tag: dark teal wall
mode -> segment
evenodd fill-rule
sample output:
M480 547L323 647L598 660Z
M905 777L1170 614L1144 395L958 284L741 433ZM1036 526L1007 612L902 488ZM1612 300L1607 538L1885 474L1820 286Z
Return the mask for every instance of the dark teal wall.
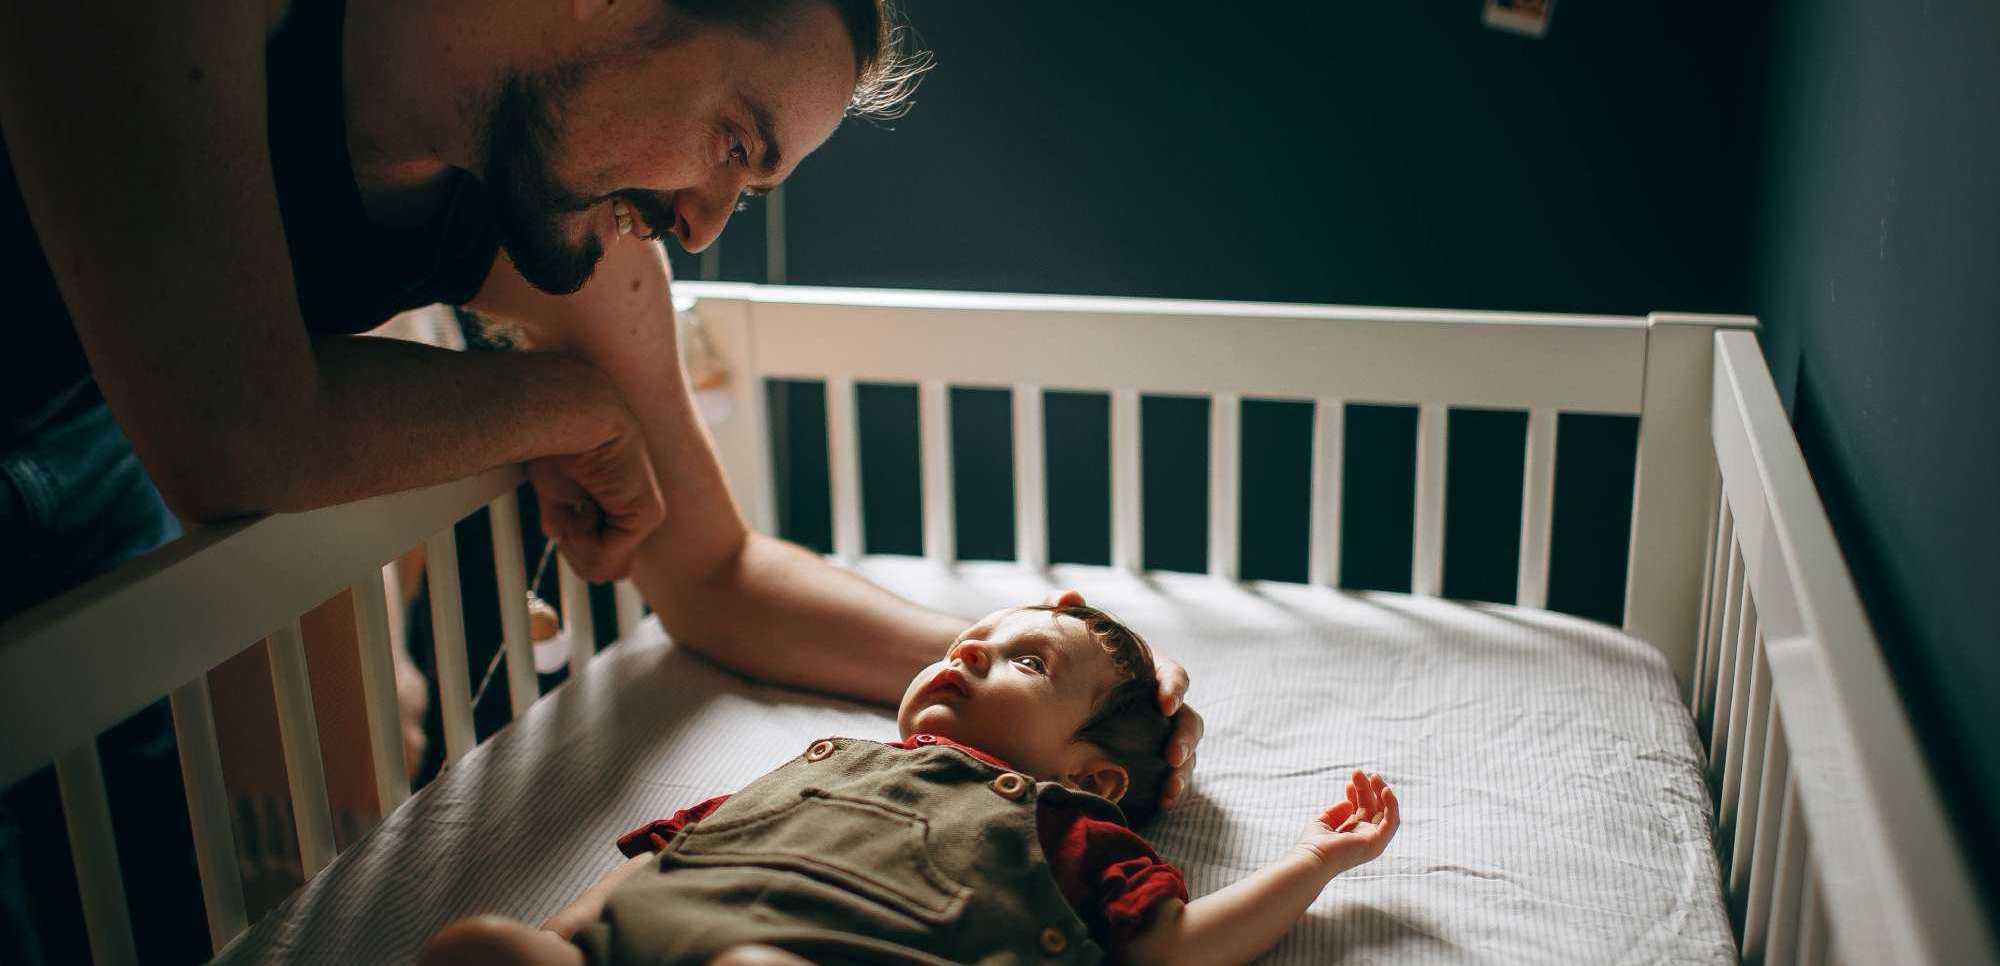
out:
M1885 4L1853 0L1782 3L1774 22L1753 305L1766 324L1765 347L1841 546L1969 848L1994 898L1992 860L2000 851L2000 548L2000 261L2000 6L1985 0Z
M1533 41L1484 29L1473 0L1369 4L1282 4L1240 9L1183 0L1142 5L916 0L912 19L939 61L908 117L886 125L850 121L787 187L789 280L795 283L1572 311L1744 310L1748 297L1748 219L1755 107L1751 52L1762 52L1762 12L1661 3L1565 4L1548 38ZM1558 480L1564 491L1552 562L1552 605L1615 622L1621 607L1632 437L1630 421L1565 420ZM1453 418L1446 586L1458 595L1512 597L1521 436L1519 419ZM1407 588L1414 419L1402 411L1351 412L1345 574L1351 587ZM1162 400L1146 407L1148 564L1171 569L1202 569L1207 451L1203 408ZM1283 444L1303 445L1301 411L1280 406L1246 410L1246 453L1243 490L1261 498L1242 522L1246 574L1303 578L1305 467ZM1051 500L1059 559L1108 560L1101 404L1063 398L1051 402ZM888 392L864 397L861 428L870 547L909 551L921 542L909 507L917 501L911 397ZM784 422L779 459L796 477L782 502L789 535L820 545L827 539L821 397L782 387L772 398L799 418ZM1004 474L961 489L962 546L1011 555L1011 507ZM959 421L959 461L1006 466L1005 407ZM754 208L722 240L723 277L763 280L763 228Z

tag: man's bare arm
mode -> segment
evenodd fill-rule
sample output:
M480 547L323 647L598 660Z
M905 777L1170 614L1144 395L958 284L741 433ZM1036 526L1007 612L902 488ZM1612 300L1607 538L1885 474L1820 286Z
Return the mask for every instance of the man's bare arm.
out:
M885 703L896 701L914 672L937 658L968 621L931 611L889 593L795 546L751 532L731 494L716 452L695 407L680 364L664 252L657 246L624 236L610 247L590 283L573 296L557 299L532 290L502 258L473 307L523 325L532 344L579 354L608 374L640 420L659 474L667 519L640 548L632 577L675 639L742 673L769 680Z
M455 478L526 457L589 450L634 425L619 399L587 365L550 356L471 357L366 339L310 339L302 323L277 204L266 136L264 47L277 5L230 2L161 5L82 0L14 5L0 24L0 125L32 218L103 393L139 455L177 512L199 521L265 510L301 509Z

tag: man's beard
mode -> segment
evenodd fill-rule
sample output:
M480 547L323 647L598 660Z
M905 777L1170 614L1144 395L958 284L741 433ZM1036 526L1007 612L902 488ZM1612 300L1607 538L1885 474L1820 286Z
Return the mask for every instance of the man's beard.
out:
M510 75L503 85L490 114L485 132L483 175L505 248L521 276L538 289L560 296L575 292L588 281L604 251L594 231L573 240L568 217L594 206L600 199L584 198L563 185L552 169L551 158L560 139L560 125L553 107L580 77L574 69L537 76Z

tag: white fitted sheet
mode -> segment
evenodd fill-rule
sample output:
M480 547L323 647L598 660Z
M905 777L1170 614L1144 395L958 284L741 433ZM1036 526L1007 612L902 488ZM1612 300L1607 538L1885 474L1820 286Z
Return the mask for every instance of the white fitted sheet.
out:
M1337 878L1268 962L1733 962L1694 730L1662 658L1649 647L1608 627L1548 612L1278 584L1232 584L1191 575L1128 576L1097 568L1058 568L1052 578L1001 565L963 564L947 572L919 561L879 557L859 565L869 578L923 603L970 617L1075 585L1189 668L1193 703L1208 719L1191 799L1146 831L1160 852L1187 872L1195 896L1219 889L1281 853L1315 812L1336 799L1353 768L1381 772L1399 790L1403 829L1382 859ZM583 678L543 698L526 717L468 755L225 951L225 961L400 961L450 918L484 911L539 922L620 861L612 839L644 822L741 786L828 733L892 740L892 718L874 709L751 683L671 646L650 617L628 641L599 655Z

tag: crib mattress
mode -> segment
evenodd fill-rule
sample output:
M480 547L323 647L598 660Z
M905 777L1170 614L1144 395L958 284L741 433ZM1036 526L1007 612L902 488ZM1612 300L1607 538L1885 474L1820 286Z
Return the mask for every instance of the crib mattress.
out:
M1404 815L1401 833L1381 859L1336 879L1267 962L1733 962L1695 733L1662 657L1644 644L1598 624L1541 611L1275 584L1234 584L1181 574L1134 577L1096 568L1058 568L1051 579L1000 565L964 564L948 571L912 559L878 558L858 566L871 579L920 602L971 617L1075 585L1188 667L1207 727L1191 797L1147 832L1161 853L1184 869L1195 896L1214 891L1283 853L1316 810L1334 802L1354 768L1380 772L1397 788ZM423 939L453 917L491 911L540 922L621 861L612 839L639 824L741 786L829 733L893 740L893 718L875 709L752 683L673 647L650 618L620 646L600 654L584 676L540 700L528 715L461 760L225 951L224 961L407 961Z

